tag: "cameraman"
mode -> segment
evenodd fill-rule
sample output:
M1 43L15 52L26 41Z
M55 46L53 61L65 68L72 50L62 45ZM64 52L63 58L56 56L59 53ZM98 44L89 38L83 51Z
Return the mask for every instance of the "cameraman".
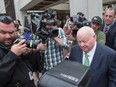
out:
M52 23L48 23L46 24L46 28L49 30L58 29L58 36L56 37L48 38L47 40L47 44L46 42L47 46L47 47L45 51L45 52L44 58L45 57L44 61L45 59L44 64L44 68L43 73L47 70L48 70L52 68L60 63L64 60L64 57L63 48L68 49L69 45L68 43L68 39L67 39L65 34L62 28L58 28L56 24L58 23L54 23L55 21Z
M25 40L21 40L20 42L16 43L14 43L15 37L15 27L13 21L10 16L0 16L0 87L35 87L35 85L34 83L32 74L34 70L35 71L39 70L40 66L39 66L37 61L41 61L39 59L41 58L40 53L39 55L37 51L37 53L33 53L31 49L26 47L26 45ZM41 48L40 46L37 47Z

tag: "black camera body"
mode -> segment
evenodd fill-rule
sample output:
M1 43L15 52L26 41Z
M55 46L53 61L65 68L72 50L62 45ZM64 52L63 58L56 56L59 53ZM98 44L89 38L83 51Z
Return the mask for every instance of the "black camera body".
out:
M26 39L24 35L18 35L16 38L15 43L19 43L19 42L24 39L27 41L25 42L27 47L30 48L35 48L36 49L38 44L40 43L40 40L27 40Z
M48 38L53 38L58 36L58 29L50 29L52 30L46 29L41 29L41 31L38 31L37 36L40 36L38 37L42 38L42 40L46 40ZM46 41L42 41L44 42Z

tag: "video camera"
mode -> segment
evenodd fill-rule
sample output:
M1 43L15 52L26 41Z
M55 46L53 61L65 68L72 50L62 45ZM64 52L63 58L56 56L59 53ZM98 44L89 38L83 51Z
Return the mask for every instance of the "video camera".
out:
M91 23L87 20L82 12L78 12L77 15L72 16L73 20L73 23L78 27L76 28L80 28L84 26L89 26L90 24Z
M75 37L78 30L80 28L84 26L90 26L90 21L88 21L85 17L85 16L82 12L78 12L77 15L72 16L74 25L76 25L76 29L75 29L72 31L72 35Z
M55 26L57 23L57 22L54 18L54 17L56 13L56 11L52 9L49 8L49 9L45 11L46 12L40 14L36 13L32 13L25 16L24 25L25 29L23 30L26 31L28 34L28 32L32 34L32 39L30 40L26 40L26 43L29 48L36 48L39 42L40 44L40 42L45 43L47 39L48 38L53 38L58 36L58 29L48 29L47 30L46 25L51 25ZM20 36L20 34L17 38L19 42L22 38L25 39L27 38L23 35Z

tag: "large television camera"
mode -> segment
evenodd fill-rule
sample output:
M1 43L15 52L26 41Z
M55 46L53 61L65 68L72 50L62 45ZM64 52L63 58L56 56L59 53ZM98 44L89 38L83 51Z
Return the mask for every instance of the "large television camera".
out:
M32 39L30 40L26 40L27 46L30 48L36 48L38 44L38 43L43 42L41 43L45 43L48 38L53 38L58 36L58 29L48 29L47 30L46 25L51 25L55 26L57 23L57 22L54 18L56 11L54 9L50 9L49 7L49 9L45 11L46 12L40 14L36 13L32 13L25 16L24 25L25 29L23 30L27 33L30 33L32 37ZM20 37L19 35L17 39L19 40L17 42L21 40L22 38L25 39L26 39L26 37L22 35Z
M76 28L80 28L84 26L89 26L90 24L91 23L87 20L82 12L78 12L77 15L72 16L73 20L73 23L78 27Z
M85 16L82 12L78 12L76 15L72 16L74 25L76 25L76 30L75 28L72 32L72 35L75 37L78 30L80 28L84 26L90 26L90 21L87 20Z

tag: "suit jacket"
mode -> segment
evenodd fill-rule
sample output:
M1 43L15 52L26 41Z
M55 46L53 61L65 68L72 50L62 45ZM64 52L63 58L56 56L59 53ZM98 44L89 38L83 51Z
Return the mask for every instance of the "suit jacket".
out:
M92 64L91 62L89 73L90 71L90 77L91 79L88 85L88 87L116 87L116 55L115 51L108 47L107 47L104 45L97 43L97 45L95 53L93 57ZM81 49L78 45L74 45L76 46L72 47L69 59L73 61L76 61L81 63L82 64L83 51Z
M106 43L105 44L111 48L115 50L116 50L116 22L114 22L114 24L110 26L110 28L106 35ZM102 24L100 29L103 31L105 24L104 23Z

